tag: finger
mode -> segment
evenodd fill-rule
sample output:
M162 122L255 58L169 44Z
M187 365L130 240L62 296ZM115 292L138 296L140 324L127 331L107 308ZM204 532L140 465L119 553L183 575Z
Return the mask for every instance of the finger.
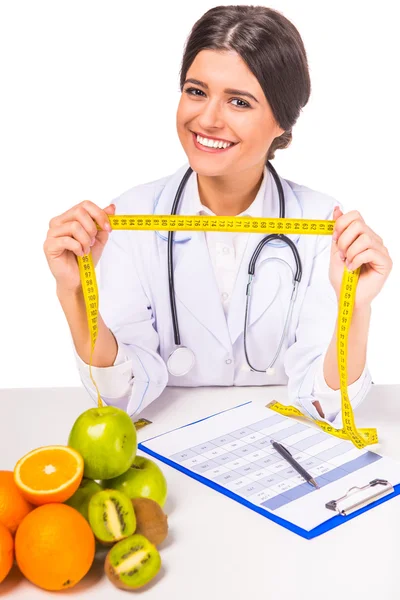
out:
M334 228L333 235L337 240L342 233L354 220L358 220L364 223L364 219L358 211L350 211L350 212L340 215L336 220Z
M349 248L355 241L359 237L364 235L364 239L368 238L370 242L369 246L379 248L379 246L383 247L379 237L366 225L364 221L354 220L342 233L336 242L342 258L346 258Z
M72 251L75 255L79 256L83 256L85 253L84 249L80 243L80 242L69 236L63 236L55 238L47 239L44 245L44 249L46 256L51 256L53 259L59 256L66 250Z
M50 220L49 227L58 226L66 222L76 220L78 214L83 215L82 209L87 212L94 221L98 224L101 229L105 229L107 231L111 231L111 227L109 221L107 213L91 201L86 200L76 205L64 213Z
M356 255L365 251L370 248L377 250L378 252L382 252L384 247L374 239L367 233L361 233L355 240L347 249L345 253L346 263L347 265L347 262L351 263Z
M392 267L392 261L389 256L380 252L375 249L370 248L356 255L351 262L347 265L348 270L353 271L364 264L368 264L376 271L382 274L388 273Z
M78 242L86 253L90 252L90 247L93 245L95 237L88 233L79 221L70 221L63 224L58 227L54 227L50 229L48 235L50 240L55 239L66 236L73 238Z

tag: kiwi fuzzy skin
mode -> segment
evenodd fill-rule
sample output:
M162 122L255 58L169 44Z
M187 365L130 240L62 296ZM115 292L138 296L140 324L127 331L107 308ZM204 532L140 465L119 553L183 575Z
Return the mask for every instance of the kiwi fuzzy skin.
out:
M125 583L121 581L114 571L113 567L110 560L109 553L108 553L105 560L104 567L105 574L113 585L120 589L128 590L139 589L134 587L126 585Z
M136 529L135 533L143 535L147 539L156 546L160 545L166 538L168 534L168 518L159 504L150 498L138 497L132 499L132 503L136 519Z

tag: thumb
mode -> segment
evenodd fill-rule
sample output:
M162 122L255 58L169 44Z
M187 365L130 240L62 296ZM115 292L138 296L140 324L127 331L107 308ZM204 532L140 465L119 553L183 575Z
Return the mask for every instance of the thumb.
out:
M338 205L334 207L333 216L333 220L335 220L341 216L343 215L343 213Z
M115 210L116 208L115 204L111 204L102 210L108 214L108 215L112 215L115 214Z
M335 254L339 259L339 250L337 246L335 234L335 230L332 237L331 250L331 256L332 258ZM336 221L339 217L343 215L343 213L339 207L340 206L335 206L333 212L332 219Z
M110 233L101 229L97 231L95 246L99 241L101 245L104 245L107 241L109 234ZM110 205L106 207L103 209L106 214L111 216L115 214L115 210L116 208L115 204L110 204Z

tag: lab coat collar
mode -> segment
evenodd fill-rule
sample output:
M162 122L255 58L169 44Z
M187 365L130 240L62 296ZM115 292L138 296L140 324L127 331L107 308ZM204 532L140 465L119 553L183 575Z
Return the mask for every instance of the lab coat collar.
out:
M153 211L154 215L170 215L177 190L183 177L190 166L189 164L185 164L169 178L160 195L155 200ZM190 215L195 213L191 212L191 204L193 201L193 181L197 181L196 173L192 172L187 181L181 196L180 204L178 208L178 213L184 213ZM192 239L191 231L175 231L173 239L174 243L186 242ZM164 230L156 231L157 236L163 240L167 241L168 237L168 232Z
M255 198L249 207L243 212L238 215L239 217L246 216L254 218L260 216L262 213L264 201L266 182L270 175L266 165L264 168L264 175L259 189ZM212 216L216 216L210 209L202 204L200 199L198 187L197 175L191 180L191 203L193 207L193 214L199 215L203 214Z

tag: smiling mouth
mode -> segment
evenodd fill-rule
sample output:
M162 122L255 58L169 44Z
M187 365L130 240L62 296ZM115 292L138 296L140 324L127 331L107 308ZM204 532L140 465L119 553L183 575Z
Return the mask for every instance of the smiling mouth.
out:
M192 137L196 148L207 152L218 153L225 152L231 148L237 145L237 143L229 142L225 140L221 140L210 138L204 137L192 131Z

